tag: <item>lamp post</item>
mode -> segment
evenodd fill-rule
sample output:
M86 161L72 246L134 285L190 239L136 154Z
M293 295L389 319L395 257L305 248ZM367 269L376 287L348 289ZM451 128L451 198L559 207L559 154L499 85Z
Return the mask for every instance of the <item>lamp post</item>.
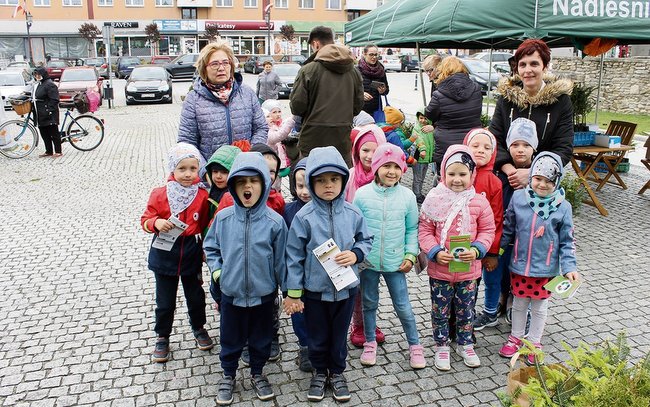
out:
M33 65L32 44L31 45L30 30L33 22L33 18L30 12L28 11L25 16L26 20L27 33L27 37L29 53L29 63Z
M267 47L268 51L267 55L272 55L271 48L271 33L270 35L271 25L270 20L272 4L269 1L269 4L265 7L264 12L264 16L267 28Z

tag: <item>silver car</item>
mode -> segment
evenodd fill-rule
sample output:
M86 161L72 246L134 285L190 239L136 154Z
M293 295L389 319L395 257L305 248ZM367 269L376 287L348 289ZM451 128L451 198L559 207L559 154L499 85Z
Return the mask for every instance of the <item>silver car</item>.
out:
M5 110L11 110L11 105L9 102L9 96L17 95L30 90L31 86L26 83L21 71L19 70L10 70L8 71L0 71L0 94L2 105Z
M298 63L278 63L273 66L273 70L279 77L282 83L279 90L278 95L279 98L289 98L296 77L301 67Z

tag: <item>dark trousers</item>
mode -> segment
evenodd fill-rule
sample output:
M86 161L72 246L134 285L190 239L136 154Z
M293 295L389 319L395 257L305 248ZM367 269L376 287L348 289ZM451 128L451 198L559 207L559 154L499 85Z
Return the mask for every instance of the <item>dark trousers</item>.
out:
M461 281L454 283L446 281L429 278L430 289L432 304L432 316L433 334L434 340L438 346L444 346L448 345L449 335L449 321L451 304L455 305L457 344L462 345L473 344L472 334L473 332L474 309L477 286L476 280Z
M179 276L171 276L154 273L156 280L156 289L155 332L161 337L169 337L172 331L173 321L176 305L176 298L179 280ZM200 273L194 275L180 276L187 305L190 324L193 331L197 331L203 328L206 322L205 299L205 294Z
M294 333L298 339L300 347L308 346L308 337L306 323L304 313L293 313L291 316L292 325Z
M268 360L270 353L272 340L274 335L273 306L273 300L257 306L249 307L242 307L236 306L229 301L225 300L221 302L220 325L220 342L221 348L220 355L221 365L225 376L230 376L234 378L238 367L238 362L244 346L248 345L250 360L251 375L261 375L264 366Z
M306 297L304 299L304 312L308 335L309 358L315 370L320 374L342 374L346 367L347 347L346 340L357 290L351 290L351 296L347 299L334 302L328 302Z
M60 153L62 152L61 145L61 140L59 132L57 125L50 125L46 126L39 126L39 131L44 144L45 149L47 154L53 154L53 152Z

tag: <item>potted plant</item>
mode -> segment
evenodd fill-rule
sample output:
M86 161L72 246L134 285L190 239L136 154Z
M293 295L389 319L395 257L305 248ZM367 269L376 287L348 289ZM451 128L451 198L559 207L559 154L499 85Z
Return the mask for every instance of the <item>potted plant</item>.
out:
M594 86L587 86L582 83L576 83L573 88L571 99L573 105L574 125L574 132L589 131L589 128L586 122L587 120L587 116L593 109L595 105L595 97L591 94L598 88Z

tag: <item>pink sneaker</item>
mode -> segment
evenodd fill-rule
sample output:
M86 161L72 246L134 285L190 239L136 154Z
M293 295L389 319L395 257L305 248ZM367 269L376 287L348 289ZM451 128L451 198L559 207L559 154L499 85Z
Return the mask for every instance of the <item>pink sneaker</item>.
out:
M412 345L409 347L410 359L410 366L414 369L421 369L426 367L426 361L424 355L423 346L418 344L419 345Z
M367 342L363 344L364 348L360 358L360 363L365 366L374 366L376 363L376 359L377 341Z
M525 362L528 366L532 366L535 365L535 361L536 357L535 354L531 353L532 354L527 355L525 361ZM543 348L542 347L541 343L533 343L533 344L537 349L541 350Z
M522 347L522 341L514 336L510 335L506 344L503 345L498 354L503 357L510 358Z
M364 330L362 325L353 325L350 334L350 340L353 346L354 346L359 348L364 346L365 341L365 337Z

